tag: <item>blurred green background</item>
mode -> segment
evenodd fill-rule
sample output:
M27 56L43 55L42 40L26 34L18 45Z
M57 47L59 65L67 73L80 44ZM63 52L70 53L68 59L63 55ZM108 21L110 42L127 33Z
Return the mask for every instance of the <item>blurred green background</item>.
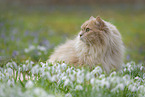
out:
M55 0L1 0L0 3L0 64L2 65L11 60L16 60L16 62L20 62L26 59L31 59L34 61L46 61L53 50L55 46L65 42L65 40L74 38L80 30L80 26L87 20L88 20L91 15L95 17L99 15L101 17L105 20L110 22L116 26L120 32L122 36L124 44L126 48L126 51L124 59L125 62L131 61L140 62L145 62L145 5L145 1L143 0L85 0L61 0L63 1Z

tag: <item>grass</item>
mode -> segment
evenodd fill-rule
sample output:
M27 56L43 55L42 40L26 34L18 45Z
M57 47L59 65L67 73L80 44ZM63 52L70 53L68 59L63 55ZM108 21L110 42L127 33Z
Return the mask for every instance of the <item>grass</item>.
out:
M28 96L33 97L71 97L94 97L99 96L104 97L144 97L145 83L144 65L145 59L145 38L144 40L145 32L144 21L145 14L144 10L129 10L131 9L123 10L119 9L99 8L93 7L91 8L83 7L79 9L75 8L74 9L62 7L54 9L50 7L42 8L30 8L10 7L0 9L0 74L0 97L9 97L13 95L15 97L24 97ZM104 73L100 67L97 67L91 70L86 67L80 68L82 67L76 68L70 65L65 64L61 64L54 65L45 63L52 51L53 51L54 47L64 42L67 38L71 39L75 37L80 30L80 27L83 22L89 19L90 16L99 16L117 26L122 36L123 40L126 50L124 61L126 64L120 72L114 72L108 75ZM127 62L132 60L137 63L132 62L128 63Z

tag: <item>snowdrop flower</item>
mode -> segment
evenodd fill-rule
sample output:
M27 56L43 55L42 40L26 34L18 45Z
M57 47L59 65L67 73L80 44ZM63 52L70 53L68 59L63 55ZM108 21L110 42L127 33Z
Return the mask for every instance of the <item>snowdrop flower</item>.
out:
M73 96L69 93L68 93L64 96L67 97L71 97Z
M106 86L106 88L110 88L110 84L105 78L101 80L101 84L99 84L103 87Z
M81 83L80 84L84 82L84 79L78 78L77 79L77 83Z
M77 73L77 83L83 83L84 81L84 73L80 74L81 73Z
M46 64L42 62L40 62L41 66L44 67L46 66Z
M123 79L128 80L130 79L130 77L127 73L124 77L123 75Z
M45 72L46 78L48 78L50 81L51 77L51 74L49 72Z
M30 80L28 81L27 82L25 86L25 88L32 88L34 85L32 81Z
M12 63L15 69L17 69L18 66L17 66L16 62L12 61Z
M145 91L145 86L141 85L140 85L137 90L139 90L144 93Z
M6 65L6 67L10 67L13 68L13 66L11 62L8 62Z
M27 71L28 69L26 65L24 63L22 67L23 71Z
M31 45L29 46L29 50L34 50L35 48L35 46Z
M91 78L90 82L93 86L95 82L95 78Z
M62 70L65 70L67 66L67 64L63 63L61 65Z
M73 74L76 74L76 71L74 70L72 70Z
M43 54L41 52L37 52L38 57L39 56Z
M66 73L71 73L71 69L69 67L66 71Z
M55 71L55 69L53 65L51 68L51 73L53 74Z
M87 72L86 77L86 79L87 81L91 79L91 75L93 75L89 72Z
M143 75L143 79L145 80L145 72Z
M137 91L137 87L136 89L135 85L131 85L133 84L129 85L128 89L129 87L129 91L130 90L133 92Z
M142 65L140 68L141 72L142 71L144 67Z
M98 66L90 73L95 74L98 76L98 74L101 74L102 72L102 68L99 66Z
M117 75L116 74L116 72L114 70L110 75L110 77Z
M34 90L33 94L34 92L34 97L36 96L37 97L49 97L47 93L41 88L34 88L33 92ZM53 97L53 96L52 95L52 97Z
M0 70L0 80L3 80L5 76Z
M67 86L70 82L71 81L67 78L64 83L64 87Z
M7 68L8 74L10 76L14 75L13 74L13 70L11 68Z
M125 67L123 71L125 72L127 69Z
M32 73L34 74L38 74L39 70L39 65L35 65L31 70Z
M103 78L105 78L105 74L102 74L98 77L102 79Z
M67 76L63 76L62 79L62 80L66 80Z
M119 89L123 91L125 87L126 86L122 83L118 84L116 87L116 89Z
M14 79L12 78L13 79L8 79L7 83L10 87L10 85L14 86L15 84L14 83Z
M73 81L75 81L75 75L73 74L69 74L70 79Z
M58 76L54 75L53 75L50 80L51 82L55 82L56 81L56 77Z
M83 87L81 85L77 85L75 88L75 90L83 90Z
M29 53L31 51L35 49L35 46L31 45L30 44L29 48L25 48L24 51L25 53Z
M37 49L39 49L37 50L44 51L45 53L46 49L44 46L39 46L38 44Z

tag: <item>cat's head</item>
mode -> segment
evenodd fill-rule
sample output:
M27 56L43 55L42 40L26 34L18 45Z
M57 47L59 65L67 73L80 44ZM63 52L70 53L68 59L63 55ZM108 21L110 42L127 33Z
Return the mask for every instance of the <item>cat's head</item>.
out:
M93 44L103 45L105 42L105 38L109 32L108 30L109 30L104 20L102 20L99 16L95 18L92 16L91 16L89 20L88 20L81 26L81 30L79 34L79 37L81 40L82 41L89 45L95 45Z

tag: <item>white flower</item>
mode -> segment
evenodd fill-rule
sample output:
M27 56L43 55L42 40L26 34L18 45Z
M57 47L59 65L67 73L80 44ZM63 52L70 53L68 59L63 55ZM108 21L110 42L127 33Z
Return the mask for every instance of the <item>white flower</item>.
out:
M133 84L129 85L128 89L129 87L129 91L130 90L133 92L137 91L137 87L136 89L135 85L131 85Z
M30 50L34 50L35 48L35 46L31 45L29 47Z
M75 90L83 90L83 87L81 85L77 85L75 88Z
M67 78L64 83L64 87L68 85L72 85L72 84L71 80Z
M37 55L39 56L43 53L40 52L38 52Z
M124 77L123 75L123 79L128 80L130 80L130 77L127 73Z
M95 74L97 75L102 73L102 68L99 66L98 66L90 73Z
M46 48L43 46L39 46L38 44L37 49L41 51L46 51Z
M28 69L26 65L24 63L22 67L23 71L27 71Z
M30 44L29 48L26 48L24 49L25 53L29 53L31 51L35 49L35 46L31 45Z
M84 81L84 76L82 75L78 76L77 77L77 83L83 83Z
M67 76L64 76L63 74L62 79L62 80L66 80Z
M125 73L126 69L125 67L123 71L124 71Z
M64 96L67 97L71 97L73 96L69 93L68 93Z
M33 94L34 92L34 97L49 97L49 96L42 88L34 88L33 92L34 90ZM50 96L51 97L56 97L54 96Z
M141 65L140 70L143 70L144 67L142 66Z
M118 84L116 87L116 89L119 89L123 91L125 87L126 86L122 83Z
M46 64L42 62L40 62L41 66L44 67L46 66Z
M24 50L25 53L28 53L29 51L28 47L27 49L26 47Z
M32 88L34 85L32 81L30 80L28 81L27 82L25 86L25 88Z
M75 81L75 75L73 74L69 74L70 79L73 81Z
M14 83L14 79L12 78L13 79L8 79L8 82L7 83L9 86L12 85L14 86L15 84Z
M110 74L110 78L111 76L115 76L116 74L116 72L114 71Z
M91 79L91 73L89 71L86 75L86 79L87 81Z
M145 72L143 75L143 79L145 80Z
M58 76L54 75L53 75L50 80L51 82L55 82L56 81L56 77Z
M17 69L17 65L13 60L12 63L15 69Z
M91 78L90 82L93 86L95 82L95 78Z
M68 73L71 73L71 68L69 68L65 71Z
M105 74L102 74L98 77L102 79L103 78L105 78Z
M6 77L5 76L0 70L0 80L2 80Z
M110 88L110 84L105 78L101 80L101 82L100 86L102 86L102 87L106 86L106 88Z
M6 65L6 67L13 67L11 62L8 62Z
M34 74L38 74L39 70L39 65L35 65L31 70L32 73Z
M63 63L62 62L61 67L64 71L65 70L67 66L67 64Z
M138 87L138 90L145 92L145 86L141 85Z

